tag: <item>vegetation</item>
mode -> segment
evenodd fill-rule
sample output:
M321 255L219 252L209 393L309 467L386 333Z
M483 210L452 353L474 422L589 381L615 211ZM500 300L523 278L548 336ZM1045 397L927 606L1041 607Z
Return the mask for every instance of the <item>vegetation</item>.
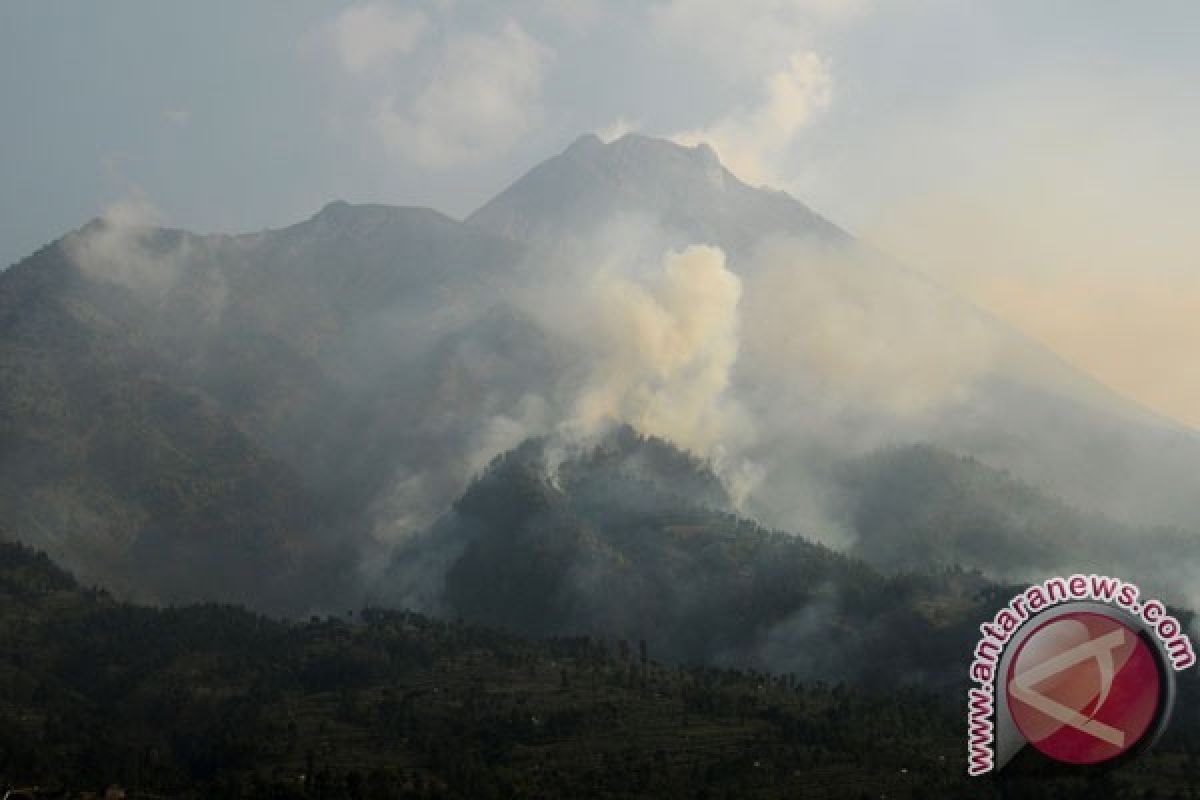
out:
M927 447L884 451L846 465L839 475L860 548L852 557L736 516L726 489L707 466L663 441L621 427L594 447L558 458L557 443L534 439L497 458L429 531L409 539L375 591L377 605L438 611L439 617L372 608L285 622L230 605L136 606L79 585L45 556L17 545L0 545L0 783L74 792L119 783L141 796L350 798L451 797L995 797L1003 786L964 779L963 680L977 628L1009 595L988 579L1053 566L1168 574L1150 555L1189 552L1180 533L1171 548L1147 548L1124 527L1077 511L978 463ZM4 273L0 282L0 522L126 599L185 602L216 598L294 617L311 608L360 608L357 563L371 528L449 505L488 420L504 419L529 394L550 396L571 355L519 312L495 306L487 275L513 277L521 260L514 246L425 211L332 206L301 226L235 239L156 231L142 244L150 255L188 254L188 270L163 297L82 274L59 241ZM1186 675L1172 735L1156 755L1111 773L1027 783L1012 775L1008 797L1193 797L1200 693Z
M148 344L149 307L135 295L85 280L67 259L64 245L56 243L0 275L0 526L16 530L89 578L135 598L185 601L218 597L280 612L294 612L312 602L313 573L319 571L329 592L347 561L342 545L325 542L318 535L327 517L293 471L256 445L204 395L170 378L177 367L170 355Z
M1194 534L1168 528L1138 529L1094 513L1083 512L977 460L925 445L886 448L842 465L837 476L849 520L858 537L854 553L884 570L927 570L937 565L968 564L995 578L1021 579L1032 576L1044 577L1063 569L1116 575L1142 582L1160 592L1191 586L1190 566L1182 563L1194 549Z
M478 422L510 409L554 364L524 320L485 310L496 303L488 273L512 277L517 247L427 210L332 206L310 220L283 230L236 237L90 223L0 273L0 524L47 551L83 579L148 602L235 601L269 613L296 615L360 600L354 569L374 524L388 524L421 500L440 512L461 488L463 455ZM390 499L395 485L419 469L423 498ZM118 252L88 260L77 254L98 241ZM470 299L467 284L490 297L487 305ZM452 294L457 317L445 309Z
M799 680L792 674L663 665L655 657L654 642L609 642L575 636L534 641L467 624L377 609L301 623L277 622L228 605L154 609L120 604L103 592L81 588L45 557L20 545L2 544L0 559L0 784L48 786L55 795L119 784L135 797L326 798L678 797L993 798L1003 787L991 780L966 780L960 697L909 690L878 691ZM1198 760L1195 711L1186 711L1166 746L1151 757L1095 778L1012 779L1019 797L1196 797L1191 781Z
M437 599L427 605L448 615L537 637L583 633L633 641L648 639L663 660L795 673L804 679L842 679L864 684L943 686L956 678L957 649L994 610L981 606L976 596L987 583L981 574L950 567L922 574L885 575L863 562L794 535L770 531L727 511L729 501L707 465L687 456L666 442L620 427L599 443L548 465L547 453L559 454L553 443L535 439L497 458L431 532L402 550L384 584L395 594L382 596L390 605L422 594L409 583L431 583ZM413 570L414 558L439 546L452 550L443 565ZM883 676L875 665L885 658L891 669Z

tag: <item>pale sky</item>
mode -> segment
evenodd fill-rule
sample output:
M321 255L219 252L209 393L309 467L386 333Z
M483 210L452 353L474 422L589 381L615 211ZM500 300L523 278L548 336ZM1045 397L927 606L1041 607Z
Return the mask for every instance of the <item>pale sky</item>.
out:
M461 216L584 131L636 130L686 141L707 140L744 180L784 187L826 216L1009 321L1108 384L1161 412L1200 428L1200 227L1191 219L1200 205L1200 6L1194 3L1013 0L662 0L658 2L429 0L425 2L51 2L8 0L0 10L0 263L8 265L117 202L150 203L168 223L201 231L240 231L287 224L308 216L330 199L425 205Z

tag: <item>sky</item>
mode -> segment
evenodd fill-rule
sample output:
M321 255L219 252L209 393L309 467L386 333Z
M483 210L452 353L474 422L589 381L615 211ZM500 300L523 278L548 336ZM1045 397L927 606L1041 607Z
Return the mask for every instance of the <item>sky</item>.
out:
M785 189L840 225L1019 328L1118 391L1186 424L1200 428L1200 227L1192 219L1200 203L1200 47L1200 6L1189 2L1118 3L1101 0L656 0L554 0L383 2L44 2L7 0L0 7L0 264L7 265L116 204L149 205L165 223L200 231L243 231L286 225L309 216L330 200L430 206L460 217L587 130L610 137L631 129L684 142L707 141L745 181Z

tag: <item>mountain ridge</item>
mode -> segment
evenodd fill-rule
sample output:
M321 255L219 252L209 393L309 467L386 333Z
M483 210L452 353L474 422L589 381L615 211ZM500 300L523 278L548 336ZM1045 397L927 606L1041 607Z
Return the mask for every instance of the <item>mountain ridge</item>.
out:
M0 274L0 467L8 497L0 523L23 531L86 578L159 590L162 598L211 599L224 589L185 569L189 560L241 558L239 599L253 601L255 569L296 562L293 612L302 613L327 584L353 583L383 552L436 522L488 460L532 435L574 426L583 389L615 376L641 402L671 373L638 361L632 378L604 360L605 339L617 329L587 278L592 262L564 271L557 245L523 242L429 209L333 202L294 226L232 236L103 221L72 232ZM947 332L934 326L923 339L894 339L945 310L954 321L971 314L874 262L823 258L847 243L846 235L785 194L752 189L729 177L709 151L633 135L610 145L588 136L530 173L545 176L561 169L587 180L558 186L566 201L539 223L547 232L594 201L598 214L584 228L604 228L606 205L628 193L646 214L682 195L692 204L667 221L678 228L606 277L678 330L680 312L660 303L663 250L701 240L728 249L722 266L739 281L734 362L716 385L756 428L742 451L722 440L724 464L751 477L749 513L769 529L822 532L840 521L820 518L823 486L805 487L806 472L829 472L836 461L894 442L925 441L1003 467L1077 506L1110 512L1126 491L1142 498L1128 512L1139 525L1170 521L1187 528L1197 448L1169 431L1156 434L1041 387L980 380L951 389L955 400L909 419L870 407L875 395L924 372L939 378L946 364L920 361L922 347L943 345ZM746 236L772 238L773 216L755 216L760 204L788 217L783 224L817 249L784 252L780 265L759 264ZM864 332L861 384L846 401L831 390L838 376L819 372L821 357L839 359ZM88 570L85 542L111 540L115 562ZM817 325L833 304L831 350L814 354L803 348L827 333ZM799 351L770 329L752 330L783 301L780 323ZM324 582L300 562L345 565L338 581ZM144 580L156 553L169 554L171 579ZM755 282L773 267L786 280L778 287ZM872 299L880 281L899 291ZM645 187L680 172L678 184ZM501 209L508 189L483 207ZM723 189L709 197L714 169ZM343 546L363 563L346 563ZM880 351L900 365L877 362Z
M748 247L765 226L733 213L738 203L753 206L752 216L763 217L780 230L836 242L850 239L849 235L785 192L757 189L743 183L720 163L712 149L704 144L689 148L632 132L606 145L593 134L582 136L561 153L538 164L465 218L466 223L522 241L536 241L553 228L571 227L575 222L562 216L572 205L555 191L555 184L589 182L592 192L584 211L602 219L618 212L665 211L664 219L668 226L677 226L684 232L695 232L696 216L710 217L704 223L711 225L716 211L717 238ZM715 192L720 196L730 195L729 201L709 208L699 200L705 192ZM542 219L536 227L523 222L511 209L515 204L528 216Z

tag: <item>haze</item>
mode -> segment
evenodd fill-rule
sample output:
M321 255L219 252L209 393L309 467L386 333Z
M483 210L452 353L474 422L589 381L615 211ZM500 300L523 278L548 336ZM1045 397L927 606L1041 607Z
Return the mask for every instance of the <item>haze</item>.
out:
M585 129L609 137L628 130L713 145L724 163L747 182L785 188L852 232L973 300L1127 396L1191 426L1200 425L1200 371L1191 350L1200 339L1197 227L1189 223L1200 179L1194 90L1200 59L1193 45L1200 12L1183 1L1153 4L826 0L723 2L600 3L595 0L431 3L85 4L6 3L0 11L0 105L6 110L0 143L0 262L6 265L117 204L147 206L165 223L195 230L252 230L302 219L332 198L430 206L461 216Z

